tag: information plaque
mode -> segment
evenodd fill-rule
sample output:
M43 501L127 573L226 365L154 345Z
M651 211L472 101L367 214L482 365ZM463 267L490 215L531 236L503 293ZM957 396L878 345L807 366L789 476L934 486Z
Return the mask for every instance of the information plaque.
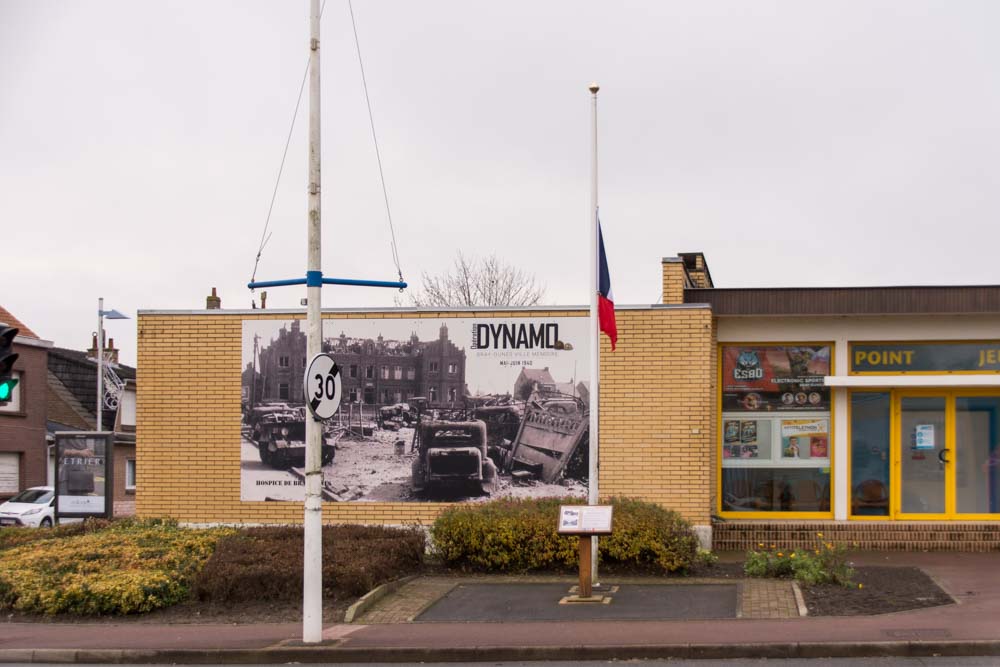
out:
M572 505L560 506L558 533L574 535L604 535L612 533L612 506Z

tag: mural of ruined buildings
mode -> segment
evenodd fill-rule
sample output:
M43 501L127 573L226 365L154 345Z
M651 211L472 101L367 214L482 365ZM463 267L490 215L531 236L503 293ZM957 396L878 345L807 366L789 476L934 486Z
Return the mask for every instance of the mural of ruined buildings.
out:
M467 378L467 352L450 338L448 325L440 323L434 340L421 340L415 331L404 339L349 336L344 332L324 339L323 350L332 356L342 372L343 398L339 413L323 426L324 499L334 501L478 501L496 497L586 496L587 472L588 381L554 375L550 367L521 367L509 361L496 360L490 368L494 388L500 382L509 389L487 394L468 391L482 379ZM243 323L260 329L244 336L244 368L242 380L241 496L243 500L302 500L306 412L301 384L307 362L306 335L297 319L271 330L254 320ZM586 363L584 346L577 350L557 354L580 356L580 364L568 363L569 370Z

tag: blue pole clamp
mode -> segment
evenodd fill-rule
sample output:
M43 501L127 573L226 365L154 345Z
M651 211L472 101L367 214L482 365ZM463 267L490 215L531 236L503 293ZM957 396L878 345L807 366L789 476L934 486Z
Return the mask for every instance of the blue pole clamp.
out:
M306 287L321 287L323 283L322 272L320 271L306 271Z

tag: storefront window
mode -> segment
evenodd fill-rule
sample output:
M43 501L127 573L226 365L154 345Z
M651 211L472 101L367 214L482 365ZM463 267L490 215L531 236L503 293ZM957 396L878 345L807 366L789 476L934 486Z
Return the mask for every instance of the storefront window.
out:
M722 418L722 511L731 512L830 512L830 389L823 385L823 377L830 374L830 345L754 346L723 346Z
M890 394L883 392L851 392L851 500L852 514L860 516L889 516L890 468Z
M1000 513L1000 397L994 396L960 397L955 398L956 422L956 500L958 513L989 514Z

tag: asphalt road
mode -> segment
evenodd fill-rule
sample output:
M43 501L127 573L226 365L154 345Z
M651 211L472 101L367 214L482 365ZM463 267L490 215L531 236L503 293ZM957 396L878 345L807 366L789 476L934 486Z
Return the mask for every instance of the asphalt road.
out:
M404 663L336 663L340 667L398 667L403 664L419 665L425 667L537 667L544 665L572 665L584 667L601 667L609 665L634 665L638 667L892 667L900 666L905 667L992 667L1000 665L1000 657L939 657L935 658L872 658L864 659L852 658L832 659L828 658L810 659L696 660L647 660L560 662L494 662ZM8 663L5 667L39 667L39 663ZM200 667L232 667L232 665L204 665ZM121 665L95 665L91 667L124 667ZM255 667L288 667L276 664ZM63 665L53 665L50 667L66 667Z

